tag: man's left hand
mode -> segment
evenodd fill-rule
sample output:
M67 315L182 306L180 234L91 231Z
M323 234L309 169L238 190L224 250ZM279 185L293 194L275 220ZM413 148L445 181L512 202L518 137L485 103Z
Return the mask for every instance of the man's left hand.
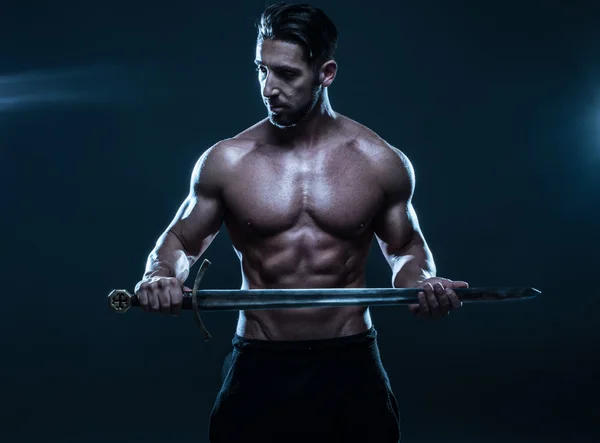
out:
M463 305L454 290L458 288L469 288L468 283L463 281L453 281L448 279L437 277L433 277L423 281L416 287L424 290L418 294L419 304L409 305L409 309L416 317L428 319L439 319L448 315L451 310L460 308Z

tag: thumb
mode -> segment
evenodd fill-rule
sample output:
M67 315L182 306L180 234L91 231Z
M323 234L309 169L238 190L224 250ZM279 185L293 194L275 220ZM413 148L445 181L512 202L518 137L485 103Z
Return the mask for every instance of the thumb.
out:
M193 292L193 290L184 285L183 287L183 291L186 292Z
M452 285L454 289L455 288L469 288L469 284L467 282L461 281L454 281Z

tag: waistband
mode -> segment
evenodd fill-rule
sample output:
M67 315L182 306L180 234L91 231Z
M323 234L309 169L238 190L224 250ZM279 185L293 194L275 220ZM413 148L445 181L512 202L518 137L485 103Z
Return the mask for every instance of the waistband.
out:
M252 339L248 339L235 334L231 344L240 351L252 350L275 351L291 351L295 352L300 351L339 350L348 349L354 347L367 348L371 346L376 342L377 332L373 325L368 330L358 334L347 336L326 339L308 340L287 340L281 341Z

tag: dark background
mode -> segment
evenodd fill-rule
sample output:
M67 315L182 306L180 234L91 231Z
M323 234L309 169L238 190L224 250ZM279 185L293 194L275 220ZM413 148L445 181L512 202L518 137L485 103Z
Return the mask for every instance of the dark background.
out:
M220 383L221 364L230 349L237 313L211 313L203 317L214 338L205 345L189 313L174 320L135 311L120 317L108 310L105 298L112 288L132 288L141 276L148 253L186 195L190 173L198 155L217 141L234 135L265 116L253 65L255 37L254 22L265 6L264 1L76 2L3 1L0 5L0 116L2 306L0 310L0 439L4 442L207 442L207 419ZM329 93L335 110L365 124L410 156L418 176L414 203L441 276L467 280L473 286L534 286L545 293L527 302L467 305L439 323L414 320L405 308L372 308L383 358L401 407L404 442L593 442L600 437L600 333L598 327L598 224L600 179L600 3L591 1L329 1L314 1L330 15L340 29L339 74ZM224 229L204 255L214 262L202 284L207 288L239 288L239 265ZM368 286L391 286L391 272L375 245L368 264Z

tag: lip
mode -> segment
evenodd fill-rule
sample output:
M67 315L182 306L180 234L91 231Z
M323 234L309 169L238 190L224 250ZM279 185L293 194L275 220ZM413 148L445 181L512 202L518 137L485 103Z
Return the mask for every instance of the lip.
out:
M269 109L273 112L279 112L285 108L284 106L273 106L269 105Z

